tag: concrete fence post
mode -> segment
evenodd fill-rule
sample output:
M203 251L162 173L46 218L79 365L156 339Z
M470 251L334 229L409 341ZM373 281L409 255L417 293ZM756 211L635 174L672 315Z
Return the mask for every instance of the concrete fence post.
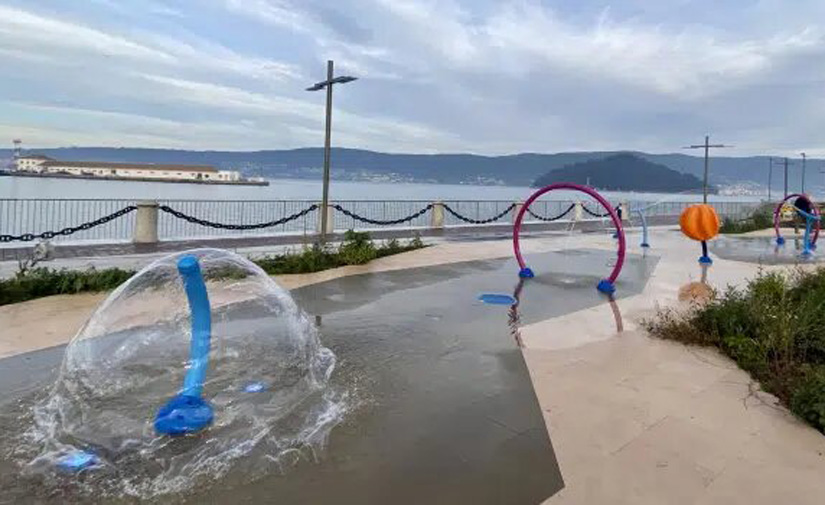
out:
M630 207L628 201L620 202L620 206L622 214L622 221L629 221L631 217L630 214Z
M513 202L515 203L515 207L513 208L512 215L512 222L515 223L517 218L517 217L521 211L525 203L521 202Z
M574 221L579 221L583 219L583 209L581 201L577 200L574 205L573 218Z
M327 217L327 225L326 234L332 234L335 228L334 219L335 210L332 205L334 205L330 201L326 209ZM318 202L318 217L316 225L316 230L319 234L321 233L322 221L323 204Z
M431 221L430 228L441 229L444 227L445 217L445 213L444 206L443 202L437 201L439 202L433 202L433 206L431 210Z
M135 205L137 206L135 226L134 231L133 242L137 244L154 244L158 242L158 209L159 205L157 201L140 201Z

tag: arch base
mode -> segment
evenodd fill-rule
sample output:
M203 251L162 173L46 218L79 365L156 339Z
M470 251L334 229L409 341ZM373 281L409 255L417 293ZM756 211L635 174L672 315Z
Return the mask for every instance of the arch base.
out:
M607 294L611 294L615 293L616 289L615 284L607 279L604 279L599 282L597 286L597 290L603 293Z

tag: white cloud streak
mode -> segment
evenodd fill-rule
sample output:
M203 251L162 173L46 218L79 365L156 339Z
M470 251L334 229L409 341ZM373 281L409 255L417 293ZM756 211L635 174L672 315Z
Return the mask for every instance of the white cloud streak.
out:
M215 0L171 5L154 1L138 14L160 20L156 23L124 23L138 12L117 0L97 0L98 15L65 17L25 3L21 8L0 4L0 61L10 72L0 90L0 113L30 106L21 125L58 144L85 134L69 135L63 123L68 116L78 119L78 128L93 128L88 116L98 110L97 125L116 124L107 138L103 125L99 130L109 145L141 139L165 145L200 147L277 148L320 144L323 121L323 100L302 90L321 75L326 58L336 59L336 68L362 78L336 96L336 141L344 145L388 150L501 152L620 148L669 151L711 130L755 153L776 149L825 149L825 144L809 132L825 129L820 89L825 79L825 8L813 0L801 0L792 12L775 0L763 0L746 10L705 0L663 2L652 8L640 0L620 0L599 11L584 0L573 8L552 8L536 0L487 1L429 0ZM122 23L109 23L105 12L116 12Z

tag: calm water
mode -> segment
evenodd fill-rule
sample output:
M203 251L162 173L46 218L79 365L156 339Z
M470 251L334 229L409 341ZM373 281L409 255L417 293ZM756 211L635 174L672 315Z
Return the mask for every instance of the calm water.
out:
M38 198L47 199L100 198L123 199L191 199L216 200L320 200L322 189L320 181L281 179L271 180L268 187L248 186L230 186L119 181L101 181L35 178L0 177L0 199L14 198L25 199ZM384 183L333 181L331 185L331 198L342 200L523 200L534 190L527 187L397 183ZM609 200L684 201L697 201L701 199L701 194L672 194L603 192ZM712 201L754 201L755 197L712 196ZM571 196L560 193L552 199L560 199Z

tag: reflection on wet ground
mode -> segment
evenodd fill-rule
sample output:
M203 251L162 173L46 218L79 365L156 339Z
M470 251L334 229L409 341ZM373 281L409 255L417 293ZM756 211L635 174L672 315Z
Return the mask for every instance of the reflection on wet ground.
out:
M804 249L802 236L785 236L786 242L782 245L777 245L774 237L721 237L709 243L711 252L721 258L730 260L769 265L807 263L815 263L823 261L825 253L820 253L815 250L812 256L801 256Z
M707 302L713 297L714 289L708 282L708 272L710 265L706 263L699 263L697 267L700 273L700 280L690 282L680 287L678 293L678 300L683 301L701 303Z
M517 347L519 326L602 304L610 304L614 319L607 316L604 324L622 326L618 309L622 298L641 292L659 258L629 255L618 284L615 301L597 292L596 283L608 273L614 251L588 250L529 255L528 260L538 276L523 283L513 259L487 260L341 278L292 291L295 301L320 323L323 343L334 351L340 362L330 381L353 392L355 408L331 434L326 454L317 455L318 461L300 460L280 474L252 481L233 473L195 493L166 500L193 503L382 503L419 504L489 503L538 504L564 486L523 357ZM61 353L51 350L0 360L0 380L15 375L15 382L3 382L0 402L23 398L0 419L0 450L4 451L26 422L25 406L31 403L32 387L49 379ZM31 497L31 490L21 489L15 476L18 470L0 462L0 494L22 503ZM508 306L486 304L477 299L480 293L511 293L518 303ZM42 501L59 503L67 498L57 492Z

